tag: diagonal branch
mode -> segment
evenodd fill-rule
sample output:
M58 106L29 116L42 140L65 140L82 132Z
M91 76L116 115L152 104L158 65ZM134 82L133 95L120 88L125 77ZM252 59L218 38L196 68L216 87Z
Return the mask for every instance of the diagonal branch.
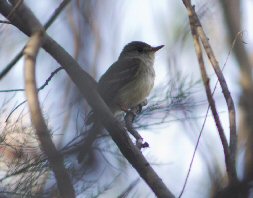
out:
M43 31L38 31L33 33L24 51L25 59L25 89L29 108L32 122L34 126L39 141L42 149L47 157L51 168L55 175L60 195L63 197L70 198L75 197L74 189L69 176L64 166L63 156L58 152L51 138L50 133L47 127L41 111L38 98L38 94L36 86L35 71L35 63L38 52L42 42L43 36Z
M71 0L63 0L61 4L57 7L52 15L45 24L44 27L45 30L47 30L52 24L59 15L61 12L66 6L70 1ZM10 71L15 64L19 61L23 54L23 48L21 51L16 54L16 55L9 63L0 73L0 80ZM9 18L13 15L11 14L14 13L15 9L13 9L12 13L7 17L5 18ZM8 21L7 21L8 23L10 22Z
M132 142L127 133L124 127L114 118L112 113L98 93L96 89L96 83L94 79L80 67L76 61L59 45L51 38L45 33L44 39L43 48L53 57L59 62L79 89L90 105L93 109L96 115L100 115L100 120L110 134L112 138L119 148L122 153L131 164L145 181L153 191L157 197L166 198L170 198L175 197L166 186L148 162L139 150ZM30 10L23 4L17 11L17 16L12 18L11 22L23 32L30 37L31 31L34 27L24 27L23 23L19 23L18 18L25 22L31 21L39 27L42 28L42 26ZM11 9L7 2L2 0L0 3L0 12L5 16L7 16Z

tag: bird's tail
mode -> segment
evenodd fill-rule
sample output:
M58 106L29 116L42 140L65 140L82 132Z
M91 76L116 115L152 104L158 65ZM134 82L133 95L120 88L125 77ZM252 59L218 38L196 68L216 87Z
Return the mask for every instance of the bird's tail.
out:
M102 132L103 127L102 126L99 122L94 122L94 123L88 131L86 132L87 134L83 141L82 146L81 145L80 150L77 157L78 163L81 163L85 157L92 147L92 145L96 139L97 135Z
M86 120L85 118L85 123L88 125L94 123L95 121L95 116L93 111L90 111L88 114Z

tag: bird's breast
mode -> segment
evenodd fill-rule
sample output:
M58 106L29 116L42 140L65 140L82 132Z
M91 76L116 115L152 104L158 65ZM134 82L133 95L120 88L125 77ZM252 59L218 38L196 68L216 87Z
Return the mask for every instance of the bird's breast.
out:
M136 106L145 100L150 93L154 85L155 76L155 72L153 66L149 66L145 65L145 66L140 67L139 71L138 71L134 80L129 83L119 91L118 96L118 103L123 106L129 108Z

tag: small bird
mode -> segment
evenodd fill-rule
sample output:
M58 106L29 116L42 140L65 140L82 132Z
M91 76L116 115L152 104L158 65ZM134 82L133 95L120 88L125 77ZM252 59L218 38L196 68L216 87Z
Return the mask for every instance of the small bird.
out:
M113 63L100 79L98 83L98 91L101 96L112 112L115 115L123 111L125 112L145 101L153 87L155 78L155 71L153 67L154 63L155 56L155 52L165 46L163 45L153 47L148 44L144 42L138 41L133 41L126 45L121 52L117 61ZM96 121L95 116L93 112L88 115L88 117L85 123L90 124ZM82 150L79 154L78 159L79 163L82 159Z
M98 83L98 91L105 102L109 107L114 115L122 111L126 112L133 107L137 106L146 99L150 92L153 87L155 78L155 71L153 67L154 63L155 56L155 52L162 48L165 45L161 45L157 47L153 47L144 42L138 41L133 41L125 46L120 54L118 60L114 63L109 68L100 79ZM87 123L91 123L93 117L93 113L87 118Z

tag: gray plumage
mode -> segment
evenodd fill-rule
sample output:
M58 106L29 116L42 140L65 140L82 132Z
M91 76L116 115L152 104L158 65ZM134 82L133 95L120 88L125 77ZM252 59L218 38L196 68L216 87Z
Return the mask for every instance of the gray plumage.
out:
M153 87L155 78L155 71L153 67L155 56L155 52L164 46L153 47L143 42L137 41L133 41L125 46L122 51L117 61L113 63L100 79L98 83L98 91L106 103L110 108L113 114L116 114L121 111L125 111L139 104L144 101L149 94ZM94 114L92 113L88 115L87 123L89 124L94 121Z

